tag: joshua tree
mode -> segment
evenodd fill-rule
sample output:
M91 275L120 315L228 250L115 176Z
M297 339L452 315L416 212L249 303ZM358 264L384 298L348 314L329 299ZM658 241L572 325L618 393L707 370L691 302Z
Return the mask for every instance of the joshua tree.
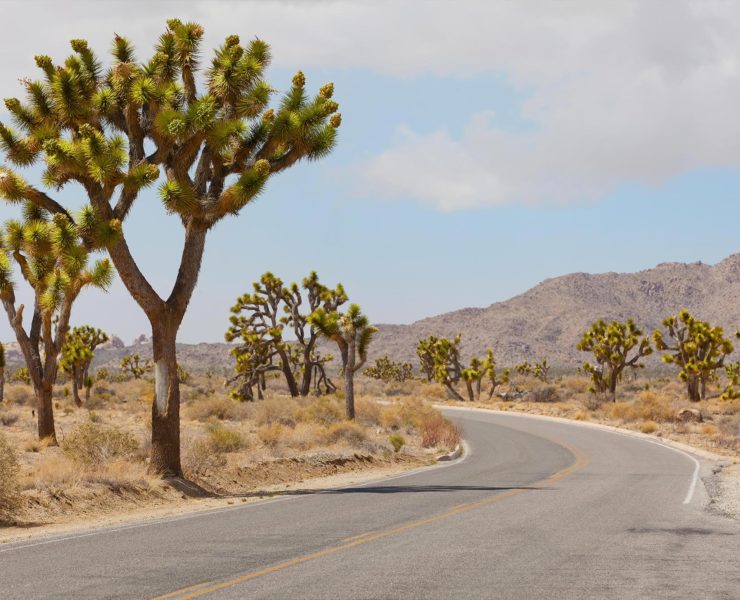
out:
M488 349L486 358L483 363L482 367L484 372L484 377L489 380L490 386L488 399L490 400L493 396L497 387L500 385L508 383L510 378L510 369L507 368L503 370L500 376L498 375L493 350Z
M101 330L86 325L73 328L69 333L61 352L60 367L69 374L72 380L73 398L76 406L81 407L82 403L79 396L79 389L84 386L86 390L86 401L89 400L92 381L89 376L89 369L96 348L109 340L108 335ZM91 384L87 385L89 379Z
M461 335L457 334L453 340L431 336L418 342L417 349L422 371L429 377L428 373L431 371L433 380L445 386L452 397L462 402L463 398L454 387L462 377L463 368L460 359L460 349Z
M626 368L634 369L645 367L638 361L653 352L648 337L641 337L643 333L630 318L625 324L613 321L607 325L603 320L593 323L590 329L585 333L577 346L578 350L592 352L594 356L596 364L584 363L582 369L591 375L592 383L590 390L594 393L610 393L612 400L616 401L616 388Z
M237 214L261 192L269 177L292 166L301 159L318 159L331 152L341 120L330 83L310 98L305 91L305 77L298 71L276 110L267 108L273 89L262 77L271 57L268 45L257 38L245 45L233 34L216 51L207 71L199 71L200 46L204 31L200 25L172 19L159 39L153 57L139 63L128 39L115 35L111 68L104 70L85 40L72 40L73 54L57 67L48 56L35 57L44 77L42 81L22 80L28 94L28 105L14 99L5 102L23 132L19 135L4 126L1 132L8 159L22 167L46 160L45 184L55 189L74 182L81 186L89 202L78 219L86 235L109 233L105 245L123 282L151 323L155 369L155 390L152 413L151 471L180 476L179 382L177 377L176 338L199 275L207 233L222 218ZM155 183L162 173L165 178L159 190L166 211L176 216L184 229L184 243L179 269L170 295L162 298L146 279L129 248L122 225L143 189ZM63 217L69 214L57 201L22 181L16 173L3 169L0 195L12 201L25 200Z
M366 360L368 347L377 329L371 326L367 317L361 313L361 307L356 304L351 304L345 313L335 310L329 312L323 307L317 308L308 318L309 323L315 327L319 334L335 342L339 349L342 362L342 368L345 386L346 414L347 419L353 420L355 416L354 397L354 375L364 364Z
M5 360L5 354L4 345L0 342L0 403L4 402L4 396L5 374L5 369L6 365Z
M240 297L231 309L230 326L225 335L227 341L241 340L240 344L231 351L237 362L237 376L229 381L241 380L241 385L236 395L242 399L253 400L252 388L256 385L260 399L264 384L264 377L267 372L282 371L292 396L306 395L310 392L312 378L317 393L334 391L336 387L326 375L324 366L332 356L321 356L315 348L318 334L315 328L308 323L308 315L321 306L327 311L334 311L348 300L341 283L333 290L321 285L315 272L303 280L303 288L306 292L309 313L300 312L304 299L301 289L295 282L288 287L284 286L282 280L268 272L253 284L254 292ZM288 342L283 339L286 328L290 329L296 340Z
M727 385L721 396L722 400L732 400L740 398L740 362L736 362L725 365L725 372L727 380Z
M688 397L692 401L698 401L706 397L706 384L724 364L726 356L732 353L733 347L729 339L725 338L722 328L694 318L687 310L682 310L677 315L666 318L663 323L672 342L665 341L662 331L656 330L653 335L656 347L659 351L668 352L662 356L663 362L677 365L680 369L678 377L687 384Z
M546 384L549 380L549 373L551 366L545 358L541 362L537 362L533 364L526 361L525 362L515 366L515 370L520 374L525 375L530 375Z
M397 382L401 383L413 378L413 367L411 363L399 362L393 361L386 355L376 359L374 365L364 370L363 374L371 378L382 380L384 383Z
M142 359L138 353L126 355L121 359L120 367L123 371L127 371L136 379L141 379L143 375L152 370L153 366L149 360Z
M90 232L84 232L62 208L58 213L52 200L6 169L0 167L0 195L11 201L23 202L24 221L9 220L5 225L0 256L0 296L11 326L23 354L38 403L37 412L39 438L56 443L52 396L52 391L58 372L58 358L66 339L73 304L83 287L94 286L105 290L113 278L112 267L107 259L101 260L88 267L89 248L101 245L102 234L98 237ZM11 256L23 280L32 288L34 296L33 311L29 329L23 325L24 304L16 306L15 285L11 278ZM8 138L8 130L0 125L6 153L12 160L19 161ZM24 142L31 145L34 138L30 137Z

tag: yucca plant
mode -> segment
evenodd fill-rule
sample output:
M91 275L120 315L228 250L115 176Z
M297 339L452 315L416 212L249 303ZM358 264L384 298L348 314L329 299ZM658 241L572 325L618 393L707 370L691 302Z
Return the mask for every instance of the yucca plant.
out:
M682 310L677 315L666 318L663 323L668 335L666 339L660 329L654 332L653 336L657 350L665 352L662 358L663 362L676 365L679 369L678 378L686 383L688 396L691 401L699 401L706 398L706 387L708 382L716 376L716 371L724 366L725 358L733 352L733 346L730 340L724 337L723 328L693 317L688 310Z
M637 369L645 366L639 361L644 357L653 353L649 337L643 337L643 333L630 318L625 324L614 320L608 324L602 320L595 322L584 334L577 346L578 350L594 353L595 365L587 362L582 367L584 371L590 374L592 382L590 389L593 394L609 393L613 401L616 401L616 388L618 383L622 378L625 369Z
M28 97L25 103L13 98L5 102L20 132L1 126L0 134L7 159L20 168L43 160L46 164L44 183L55 190L71 183L79 184L90 203L75 220L88 240L104 244L125 286L149 319L152 329L155 381L152 415L151 471L181 476L179 412L180 400L175 341L199 274L207 233L222 218L237 214L263 190L269 178L303 159L316 160L331 152L341 120L331 84L324 85L314 97L306 92L304 75L299 71L275 109L268 107L274 90L263 78L271 57L268 44L256 38L244 45L236 34L228 37L215 53L207 70L200 67L200 47L204 31L200 25L171 19L148 60L138 61L131 43L123 36L114 37L111 66L106 69L84 39L70 42L74 53L58 66L46 55L35 59L44 76L40 81L22 80ZM143 189L153 185L163 176L159 189L165 210L177 218L184 230L184 245L175 282L167 297L161 297L145 277L130 250L121 226ZM14 172L4 169L0 182L0 196L12 201L24 200L53 213L69 216L67 210L44 192L26 183Z
M308 319L309 323L315 327L319 334L336 343L341 357L346 409L346 418L352 421L355 417L354 394L354 375L366 362L368 348L377 329L369 324L368 318L362 314L360 306L356 304L351 304L345 313L335 310L328 311L324 307L320 307L313 312Z
M90 265L90 249L97 247L95 241L83 235L81 228L66 212L50 210L27 199L17 198L23 205L23 220L8 220L2 231L2 250L0 254L0 297L27 366L29 379L37 399L38 436L56 442L52 397L52 391L58 372L58 359L66 340L73 303L84 288L90 286L106 290L112 281L113 269L108 259L97 260ZM34 304L29 327L24 326L24 304L16 305L15 283L12 277L12 261L16 264L17 270L33 292ZM11 178L17 187L28 187L18 177L4 172L0 173L0 180Z
M85 400L89 400L92 381L89 375L89 368L94 356L94 352L97 347L109 340L108 335L101 330L87 325L73 328L69 334L61 352L60 366L64 372L70 375L72 381L73 399L77 407L83 406L79 394L79 389L84 386L86 391ZM86 385L90 379L90 386Z

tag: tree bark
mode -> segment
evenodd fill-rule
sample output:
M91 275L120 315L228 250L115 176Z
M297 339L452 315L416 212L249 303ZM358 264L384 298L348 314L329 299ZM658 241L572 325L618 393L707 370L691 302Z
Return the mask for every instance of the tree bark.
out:
M287 352L282 348L278 347L277 351L282 363L282 370L286 380L290 395L293 397L297 397L299 393L298 387L294 375L292 371Z
M82 406L82 402L79 395L79 379L76 366L73 370L71 378L72 379L72 383L73 399L75 404L78 408Z
M40 389L36 390L36 394L38 403L37 409L38 421L38 434L39 440L48 440L52 446L57 443L53 410L52 387L45 386Z
M352 335L346 349L343 353L345 393L346 417L349 420L354 420L355 416L354 393L355 352L355 342L354 335Z
M689 400L693 402L697 402L701 400L701 397L699 387L699 379L696 377L692 377L690 376L687 381L687 388Z
M151 322L153 335L153 352L155 379L155 395L152 407L152 433L149 470L167 477L182 477L180 449L179 406L180 402L179 383L177 375L176 342L177 327L163 319Z
M0 367L0 403L4 403L4 395L5 375L5 369L4 367Z

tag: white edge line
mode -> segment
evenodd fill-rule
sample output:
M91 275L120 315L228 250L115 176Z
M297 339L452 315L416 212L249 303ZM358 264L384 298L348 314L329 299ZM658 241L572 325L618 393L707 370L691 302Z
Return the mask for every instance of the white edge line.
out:
M299 499L346 489L365 487L383 482L395 480L415 475L430 470L441 469L460 464L472 453L467 443L463 439L462 444L464 451L460 458L447 462L420 467L405 473L389 477L381 477L358 484L351 484L339 487L334 487L323 490L295 495L256 501L255 502L200 511L188 514L170 517L164 517L145 522L134 523L126 525L108 527L104 527L83 533L71 535L62 535L40 540L35 542L8 542L6 547L0 547L0 553L4 553L29 548L94 536L153 526L161 525L219 514L225 512L265 506L265 505L280 502Z
M648 437L637 432L619 430L615 427L601 424L570 420L562 417L552 417L548 415L542 415L509 411L500 411L491 409L440 405L435 405L436 408L480 412L499 415L539 419L561 424L586 427L591 429L619 435L640 441L653 444L665 449L679 453L693 461L694 467L689 488L682 504L689 504L692 500L699 477L700 463L696 458L687 452L671 445Z

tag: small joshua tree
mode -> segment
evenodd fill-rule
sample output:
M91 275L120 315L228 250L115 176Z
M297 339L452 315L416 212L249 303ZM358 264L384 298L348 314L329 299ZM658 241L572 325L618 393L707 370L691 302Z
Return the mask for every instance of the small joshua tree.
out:
M522 375L529 375L545 383L549 382L549 374L551 367L546 358L541 361L533 364L527 361L515 366L515 370Z
M592 352L594 356L596 364L584 363L583 370L591 375L592 385L590 389L592 393L609 393L615 402L617 382L621 381L623 373L627 368L633 369L645 367L639 360L653 352L649 337L642 337L643 333L630 318L625 324L613 321L607 325L603 320L595 322L583 336L577 346L578 350Z
M151 371L153 367L152 363L148 360L142 359L138 353L126 355L121 359L120 367L124 372L128 372L136 379L141 379L146 373Z
M727 380L727 385L721 396L722 400L732 400L740 398L740 362L736 362L725 365L725 373Z
M497 372L496 363L494 356L493 350L489 349L487 352L486 358L483 363L482 367L484 374L484 378L488 380L490 385L488 399L490 400L493 396L497 387L500 385L508 383L510 378L510 369L504 369L499 376Z
M369 324L368 318L362 314L360 306L352 303L344 314L338 310L327 311L324 307L320 307L313 312L308 319L309 323L315 327L319 334L335 342L338 346L342 362L347 419L351 420L355 419L354 392L354 375L364 364L366 360L368 347L377 329Z
M384 383L397 382L401 383L413 378L413 367L411 363L399 362L393 361L386 355L376 359L374 365L366 369L363 373L365 376L383 381Z
M686 383L688 396L691 401L699 401L706 397L706 384L716 375L716 371L724 366L725 359L733 350L732 343L725 336L722 328L694 318L687 310L682 310L677 315L666 318L663 324L671 341L667 340L659 329L655 331L653 336L657 350L665 352L661 360L668 364L674 364L679 367L678 377Z
M6 169L0 167L0 196L12 201L23 203L23 221L11 220L5 224L0 255L0 298L23 355L37 400L38 437L56 443L52 396L52 389L57 377L59 355L65 343L73 304L83 289L89 286L107 289L113 277L112 265L106 258L88 266L90 247L102 247L106 232L96 233L76 224L70 215L49 198ZM11 256L23 279L34 292L34 306L29 328L24 327L24 304L16 305L15 284L11 278ZM7 140L7 130L0 124L0 136L3 136L6 153L13 158L12 143Z
M101 330L88 326L74 327L69 334L61 352L60 367L71 377L74 403L79 407L83 405L79 396L79 389L84 386L86 390L85 399L89 401L92 380L89 376L89 368L94 356L94 352L97 347L109 340L108 335Z
M21 168L45 161L44 184L52 189L76 184L89 203L75 221L89 234L108 234L104 244L124 285L151 322L155 379L152 413L150 471L175 476L181 475L179 414L180 402L175 340L198 280L208 232L222 219L238 214L261 192L270 178L304 159L315 160L327 155L333 148L341 121L331 84L323 85L315 96L307 94L305 76L299 70L275 110L268 107L274 89L263 77L270 60L270 46L257 38L244 45L238 36L230 35L214 53L208 69L201 72L199 58L204 30L199 24L170 19L150 58L139 62L130 41L117 34L113 41L112 64L105 70L85 39L71 40L72 54L59 66L48 55L35 57L42 74L41 81L21 79L29 100L8 99L5 104L20 128L20 134L3 125L0 132L7 159ZM161 179L160 194L165 210L174 216L184 230L184 243L179 267L171 292L162 298L152 286L135 259L122 225L143 190ZM47 194L23 181L16 172L3 168L0 174L0 196L12 202L26 201L57 215L69 216L69 211ZM39 413L49 430L47 404ZM39 380L46 398L48 385Z

